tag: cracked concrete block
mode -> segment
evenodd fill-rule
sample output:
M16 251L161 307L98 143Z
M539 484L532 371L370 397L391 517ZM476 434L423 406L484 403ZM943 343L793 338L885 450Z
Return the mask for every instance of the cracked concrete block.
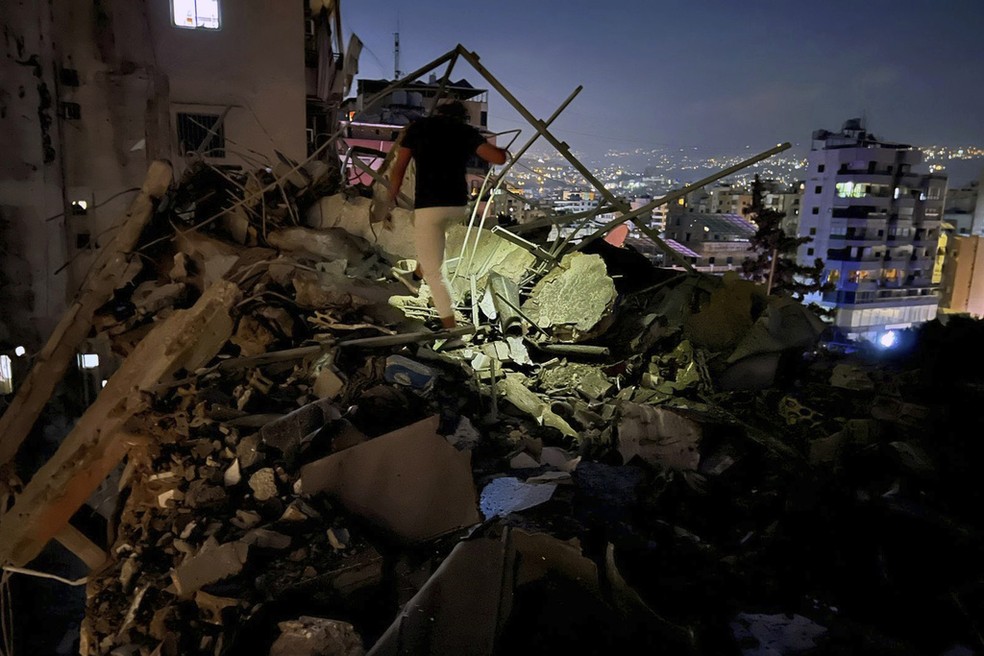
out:
M391 222L387 225L370 222L370 211L372 199L359 196L350 197L345 194L336 194L319 199L306 213L305 222L310 227L319 229L338 228L372 243L386 254L392 261L415 256L413 236L412 211L400 208L393 209Z
M346 622L316 617L302 616L297 619L277 623L281 633L270 649L269 656L363 656L365 652L361 638L352 625Z
M274 472L272 468L263 468L252 475L249 480L249 486L253 490L255 498L260 501L268 500L277 496L278 492Z
M194 600L199 609L202 613L202 617L210 623L220 625L224 624L222 614L225 609L238 606L241 600L235 598L223 597L210 594L199 589L194 595Z
M647 462L676 470L696 470L700 461L699 444L703 433L701 425L667 407L624 403L618 425L618 448L625 463L637 455Z
M521 374L508 374L504 379L497 381L496 386L497 393L504 395L507 400L520 410L530 415L540 423L557 429L567 436L577 438L578 434L564 419L555 413L545 401L528 389L526 377Z
M607 329L616 297L614 281L608 276L604 261L600 256L572 253L564 257L559 266L542 278L535 286L522 308L531 321L561 341L577 342L596 337Z
M182 598L188 598L204 586L235 575L241 571L248 558L249 546L241 542L229 542L215 547L205 548L195 556L188 559L170 573L176 594Z
M139 315L155 315L165 309L175 305L186 291L187 287L184 283L173 283L161 284L153 280L142 283L136 288L131 296L131 301Z
M197 274L194 283L201 289L208 288L232 269L239 259L243 249L219 240L205 236L197 231L184 233L179 231L175 239L177 249L194 263Z
M263 426L260 430L259 435L263 442L287 454L295 453L300 447L302 439L341 417L339 410L333 405L330 398L322 398L321 400L307 404L296 410Z
M304 254L328 261L358 262L371 252L371 246L366 240L356 236L341 228L328 228L319 230L303 227L292 227L270 232L267 237L268 243L281 251L293 254Z
M257 449L261 441L259 434L257 433L241 439L236 448L236 455L242 470L247 470L260 463L264 460L265 455Z

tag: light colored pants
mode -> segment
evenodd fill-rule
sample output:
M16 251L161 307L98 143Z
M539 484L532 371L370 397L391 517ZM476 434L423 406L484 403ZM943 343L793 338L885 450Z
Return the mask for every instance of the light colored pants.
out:
M462 221L467 213L467 206L458 207L433 207L414 209L414 235L417 260L423 277L430 289L435 309L441 318L453 317L454 313L447 281L444 274L446 231L450 225Z

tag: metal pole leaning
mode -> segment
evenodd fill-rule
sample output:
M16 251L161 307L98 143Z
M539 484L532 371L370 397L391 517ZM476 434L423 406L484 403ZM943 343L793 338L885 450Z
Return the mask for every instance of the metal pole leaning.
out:
M788 141L774 147L671 193L627 213L611 221L578 243L572 250L580 250L590 242L605 234L615 227L627 221L631 220L642 229L642 221L635 221L638 217L660 206L682 197L695 190L785 150L792 146ZM648 235L667 252L674 256L680 257L656 235ZM684 260L679 258L688 270L693 270L692 266Z
M541 135L538 131L527 142L510 161L506 162L505 166L499 172L495 179L493 187L497 186L512 166L519 160ZM552 124L560 114L573 100L582 90L583 86L579 85L543 124L546 127Z
M559 140L548 130L546 124L535 117L498 80L481 64L477 55L466 50L462 45L458 44L456 49L490 85L494 88L546 139L556 148L581 175L613 205L623 211L629 211L629 206L619 199L599 181L592 174L570 151L569 147L566 143Z

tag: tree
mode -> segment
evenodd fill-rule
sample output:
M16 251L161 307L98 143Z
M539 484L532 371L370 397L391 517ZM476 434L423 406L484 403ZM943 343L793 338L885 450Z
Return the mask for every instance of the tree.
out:
M796 262L796 251L799 246L813 241L811 237L791 237L786 235L781 225L785 214L763 206L763 186L757 173L752 184L752 203L745 212L749 219L757 225L757 231L751 238L749 250L757 255L743 260L742 269L746 277L752 280L765 283L768 294L791 296L801 302L807 294L828 291L832 288L831 284L822 282L824 264L822 259L816 258L812 266L803 266Z

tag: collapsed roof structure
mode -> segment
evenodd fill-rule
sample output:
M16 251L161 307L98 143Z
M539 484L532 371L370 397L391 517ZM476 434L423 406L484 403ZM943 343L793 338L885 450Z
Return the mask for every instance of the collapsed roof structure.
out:
M371 171L373 187L347 187L335 166L332 139L303 163L284 158L258 170L234 174L198 160L176 181L167 162L155 162L122 224L0 421L1 462L11 463L83 341L116 355L119 366L46 463L23 483L9 470L0 533L0 559L8 572L21 572L55 538L89 565L81 654L340 654L601 652L646 648L672 654L745 653L932 653L981 643L981 527L973 512L981 497L967 454L981 455L981 445L967 445L957 421L981 422L958 409L940 414L926 400L949 396L978 401L983 387L929 355L915 368L815 352L823 323L806 308L743 279L696 274L685 260L673 268L654 268L645 257L599 238L628 220L665 248L643 219L648 211L787 148L785 143L632 211L608 189L548 129L573 96L545 121L535 117L468 51L460 46L374 95L376 99L446 64L442 85L459 59L471 64L537 132L482 190L493 190L538 137L548 141L606 200L595 212L513 227L493 226L476 203L469 223L450 231L448 266L463 327L437 334L422 327L431 313L426 289L407 289L394 275L413 254L407 201L388 224L374 220L374 198L387 171ZM117 492L105 544L73 526L72 518L108 478ZM622 214L588 238L547 243L530 236L543 225L587 219L609 209ZM979 328L954 322L960 339L978 339Z

